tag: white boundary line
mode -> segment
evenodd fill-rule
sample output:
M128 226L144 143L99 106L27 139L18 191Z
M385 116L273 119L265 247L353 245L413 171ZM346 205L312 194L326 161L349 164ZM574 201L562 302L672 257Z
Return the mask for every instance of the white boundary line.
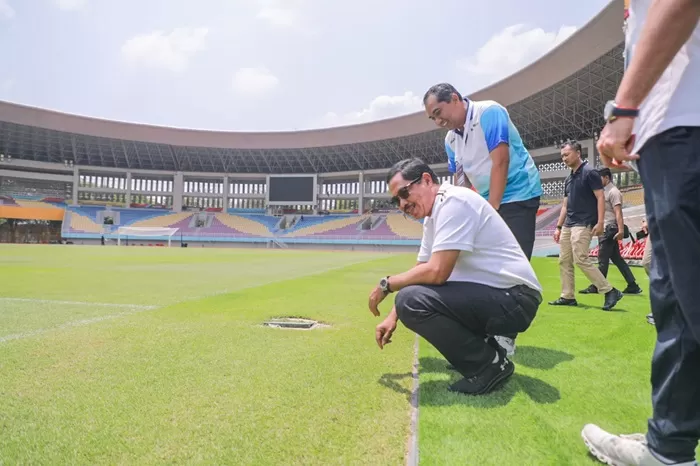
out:
M156 307L148 307L148 309L142 306L133 308L131 312L124 312L122 313L96 317L95 318L70 321L55 327L40 329L27 332L24 333L12 334L0 337L0 344L15 340L22 339L44 334L49 332L61 330L69 328L76 327L118 318L145 311L149 309L153 309Z
M147 310L156 308L157 306L146 305L128 304L106 303L102 303L78 301L70 301L54 300L40 299L22 298L0 297L0 302L4 301L17 302L49 304L78 305L102 307L124 308L133 309L140 309Z
M213 292L202 296L184 298L180 301L166 304L161 306L126 304L95 303L79 301L68 301L22 298L0 297L0 301L52 304L80 305L120 308L126 308L130 311L87 319L72 321L50 328L40 329L22 333L0 336L0 344L10 341L39 335L50 332L119 318L145 311L189 301L203 299L230 293L251 289L284 281L307 277L341 269L359 264L378 260L384 257L379 257L367 260L355 261L338 266L329 267L324 269L317 269L307 274L286 277L255 284L250 286Z
M419 392L419 376L418 372L419 362L419 337L417 333L414 342L414 354L412 372L412 376L413 382L410 402L411 408L409 435L408 452L406 466L417 466L419 461L418 436Z

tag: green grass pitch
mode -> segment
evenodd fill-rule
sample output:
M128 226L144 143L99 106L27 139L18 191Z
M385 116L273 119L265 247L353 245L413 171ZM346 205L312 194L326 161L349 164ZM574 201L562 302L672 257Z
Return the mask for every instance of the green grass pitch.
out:
M380 321L367 310L367 296L379 277L411 267L416 256L356 252L0 245L0 464L145 464L168 463L246 464L404 464L408 442L414 334L400 325L391 344L381 352L374 343L374 326ZM589 421L616 432L644 432L650 411L649 371L655 333L644 317L648 310L648 280L641 269L634 269L645 294L625 297L614 312L601 311L603 296L579 296L580 308L554 308L543 304L531 329L517 339L516 373L499 392L481 398L450 394L445 389L457 376L445 370L445 361L424 339L419 342L420 377L418 439L421 465L505 464L562 465L593 464L580 439L580 429ZM262 327L263 320L282 315L302 316L327 322L332 327L306 331ZM559 296L557 259L534 259L534 265L545 290L545 301ZM619 287L625 286L617 270L610 267L611 282ZM589 284L577 272L577 290ZM389 308L389 300L380 307L384 316Z

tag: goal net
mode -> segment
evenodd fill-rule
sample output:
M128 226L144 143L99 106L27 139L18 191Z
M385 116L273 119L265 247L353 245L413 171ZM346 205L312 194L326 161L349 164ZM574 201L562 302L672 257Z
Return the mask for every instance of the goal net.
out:
M118 245L121 245L121 237L127 237L143 239L158 239L163 240L167 238L168 246L169 248L171 245L171 238L178 230L178 228L158 227L118 227L117 234Z

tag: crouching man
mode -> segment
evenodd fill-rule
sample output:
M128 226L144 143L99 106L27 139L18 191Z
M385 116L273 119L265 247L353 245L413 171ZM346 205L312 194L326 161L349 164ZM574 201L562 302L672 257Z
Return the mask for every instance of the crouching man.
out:
M403 273L382 278L369 297L369 307L374 316L379 316L378 305L391 293L397 293L391 314L376 328L375 337L380 348L389 343L398 320L431 343L464 378L451 386L449 390L476 395L488 393L514 373L514 365L507 357L506 352L491 336L521 333L529 328L542 301L541 287L534 271L512 232L497 211L482 197L469 189L447 183L440 185L435 174L428 165L417 158L398 162L388 173L387 180L393 203L405 213L417 219L424 219L423 235L417 265Z

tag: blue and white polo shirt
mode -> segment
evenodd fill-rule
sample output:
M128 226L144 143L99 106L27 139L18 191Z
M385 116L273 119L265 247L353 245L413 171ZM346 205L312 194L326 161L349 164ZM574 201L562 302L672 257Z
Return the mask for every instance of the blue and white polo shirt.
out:
M512 122L506 108L494 101L472 101L465 98L464 102L467 107L467 119L463 132L451 130L447 134L445 140L449 171L457 176L457 184L463 184L463 175L467 176L478 193L487 200L489 195L492 161L490 154L500 143L508 144L510 156L506 186L501 204L528 200L542 195L542 190L540 176L534 161L525 147L517 129Z

